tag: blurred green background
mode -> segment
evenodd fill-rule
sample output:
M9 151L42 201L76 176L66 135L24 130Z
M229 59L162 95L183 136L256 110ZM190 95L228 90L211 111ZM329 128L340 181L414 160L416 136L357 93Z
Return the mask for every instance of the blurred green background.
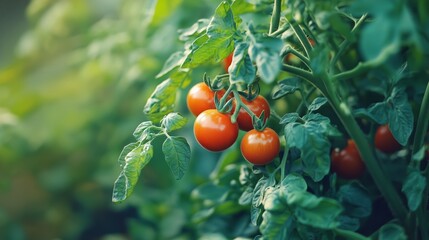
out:
M120 171L116 160L124 145L132 141L132 132L139 123L146 120L142 110L147 99L157 84L163 80L154 78L170 54L183 46L178 40L178 29L188 27L198 19L210 16L219 2L214 0L52 0L8 0L0 2L0 239L195 239L201 229L193 225L189 220L194 209L190 194L191 189L205 180L215 165L216 155L208 153L193 145L193 158L189 172L182 181L174 181L161 155L156 153L150 164L143 170L139 184L133 196L123 204L115 205L111 202L112 186ZM178 111L190 117L182 95L178 99ZM190 119L187 127L180 133L193 143ZM201 80L202 72L195 71L194 83Z

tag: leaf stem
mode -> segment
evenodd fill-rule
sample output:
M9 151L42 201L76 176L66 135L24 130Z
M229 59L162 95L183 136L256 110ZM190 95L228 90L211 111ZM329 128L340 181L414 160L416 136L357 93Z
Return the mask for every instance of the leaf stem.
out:
M357 76L362 73L367 71L380 65L385 62L385 60L389 57L396 51L396 47L394 45L390 45L385 47L378 57L370 61L364 62L359 62L357 66L350 70L334 75L333 80L336 81L340 81L352 78Z
M281 181L285 178L286 174L286 166L287 160L289 149L290 148L286 145L284 149L284 153L282 158L281 161Z
M307 56L309 56L310 50L311 52L312 47L307 37L304 32L298 24L294 22L290 22L290 25L293 30L295 33L301 44L302 45Z
M347 38L340 44L338 52L336 53L331 62L330 69L331 73L332 72L335 65L339 58L350 45L353 42L348 38ZM365 14L360 17L360 18L356 23L352 30L351 31L352 33L364 22L367 17L367 14Z
M341 237L345 239L352 240L368 240L371 239L355 232L349 231L351 230L347 230L336 228L332 231L334 231L336 235Z
M428 130L429 118L429 82L428 82L423 98L418 117L414 138L412 152L412 157L423 145L424 141L424 137ZM424 174L426 178L426 186L424 190L422 202L417 211L418 222L420 231L422 236L421 237L425 240L429 239L429 234L427 230L428 223L426 207L428 203L429 186L429 168L428 165L424 171Z
M269 32L269 34L271 34L277 30L279 26L281 9L281 0L275 0L274 3L273 11L271 19L270 27Z

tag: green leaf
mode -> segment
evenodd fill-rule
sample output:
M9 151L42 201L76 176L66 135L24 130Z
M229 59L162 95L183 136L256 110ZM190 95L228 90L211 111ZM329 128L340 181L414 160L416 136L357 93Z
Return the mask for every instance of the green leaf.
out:
M238 203L241 205L250 205L252 201L253 197L253 188L249 187L246 187L246 188L239 198Z
M265 211L262 215L262 221L259 227L264 239L276 240L280 240L289 239L293 229L291 226L293 220L291 217L290 219L291 213L287 210L280 214L276 214L268 211Z
M283 180L281 183L281 186L284 187L285 191L285 196L287 196L292 193L295 192L307 191L307 184L302 176L297 174L291 173L293 174L288 174Z
M295 122L291 122L285 126L285 135L286 141L289 147L298 147L296 148L301 149L304 147L308 140L308 133L303 124L297 123Z
M319 97L315 98L308 108L309 113L310 112L318 110L318 109L328 102L327 98L323 97Z
M181 128L186 125L187 121L187 119L182 116L178 113L169 113L168 115L164 116L164 117L161 121L161 127L166 129L167 132L170 132Z
M160 121L163 117L174 110L174 105L176 98L177 89L177 85L173 84L171 80L167 79L158 85L152 94L147 101L144 109L144 113L148 115L148 116L152 121L156 122Z
M368 116L372 119L379 124L383 124L387 122L388 120L388 114L389 110L388 105L386 102L382 102L374 104L368 108Z
M216 185L210 182L199 186L195 189L192 192L192 197L199 199L205 200L209 200L214 203L220 203L226 200L229 190L227 187L223 186Z
M162 146L162 150L165 156L165 160L176 179L177 180L181 179L184 175L188 168L190 159L190 153L191 153L189 145L184 137L171 136L167 138L164 142Z
M137 140L141 141L142 140L138 140L141 139L142 137L143 132L148 128L148 127L153 126L153 125L151 121L145 121L141 123L137 126L137 127L133 133L133 135ZM144 136L143 138L145 138Z
M381 227L379 231L379 235L378 239L381 240L406 240L407 238L403 228L402 227L395 224L393 224L389 223Z
M186 58L182 65L183 68L193 68L203 64L218 62L225 58L233 51L234 45L233 36L235 32L235 24L230 5L224 0L217 8L213 17L208 25L206 34L202 35L193 42L191 47L186 54Z
M257 207L258 207L262 204L262 200L264 196L265 191L268 186L268 178L264 176L261 178L260 178L255 187L253 191L253 193L252 206Z
M268 191L265 198L264 199L263 205L265 210L270 212L273 213L283 213L286 209L287 211L287 204L285 196L283 193L284 188L276 188L276 189L272 191Z
M119 165L122 169L124 167L126 162L125 163L125 158L129 152L130 152L139 145L138 144L137 142L135 143L131 143L125 146L121 152L119 157L118 160Z
M153 147L150 142L145 144L137 146L127 153L124 158L124 162L122 170L119 176L114 184L112 200L113 202L118 203L123 201L129 197L132 193L137 182L142 168L147 165L153 156ZM131 146L127 144L126 148L131 148Z
M281 40L277 38L267 37L261 37L255 42L251 42L249 49L249 53L251 61L256 63L258 74L265 83L272 83L276 78L280 71L281 65L281 59L279 53L283 46L283 44Z
M185 60L184 55L185 54L181 51L180 51L173 53L166 61L162 69L156 76L156 78L162 77L163 76L177 67L181 66L184 60Z
M411 211L415 211L420 206L423 196L424 189L426 188L426 178L419 172L421 171L414 170L416 171L411 171L407 176L403 183L402 190L402 191L406 195L407 199L408 206Z
M387 102L390 100L392 106L389 112L389 119L388 124L391 131L394 137L400 144L404 146L406 145L411 134L413 130L414 117L413 114L412 109L404 89L394 88L390 97Z
M248 54L247 55L248 47L248 43L238 43L235 49L233 56L232 62L229 68L230 78L230 82L242 82L248 84L250 84L254 82L256 75L256 70Z
M348 216L358 218L363 218L367 217L371 214L372 210L372 202L367 191L363 187L357 183L353 182L353 183L341 186L337 194L338 199L344 207L345 211L344 213Z
M286 113L281 119L279 123L282 124L287 124L296 122L296 121L301 118L300 117L298 113L295 112L291 113Z
M330 167L330 157L329 150L331 145L327 138L309 131L307 144L301 149L304 168L304 172L308 174L313 180L317 182L321 180L329 173Z
M296 147L301 151L301 155L303 166L303 171L309 175L316 182L320 180L329 173L330 167L330 143L328 137L333 132L332 127L328 118L319 114L306 114L302 119L306 122L303 124L296 121L285 125L285 137L289 147Z
M200 19L190 27L185 29L179 29L178 32L180 34L179 36L179 40L183 41L187 41L189 38L201 35L201 34L207 30L207 26L209 25L210 21L209 19Z
M223 38L227 37L231 38L234 33L235 25L233 14L231 8L231 7L228 2L224 1L223 0L217 8L216 7L215 13L209 24L207 28L207 33L210 38L223 37Z
M234 15L238 15L246 13L255 12L256 10L255 5L250 4L248 1L244 0L234 0L232 3L231 7L234 14Z
M317 197L311 193L298 191L291 193L288 197L287 202L293 209L292 211L300 223L314 227L324 229L331 229L336 228L339 224L338 218L340 214L343 210L342 206L338 202L333 199L322 197Z
M298 78L293 77L281 81L275 86L272 93L272 98L275 99L273 100L278 99L288 94L294 93L296 91L301 89L301 85L302 83L300 79Z

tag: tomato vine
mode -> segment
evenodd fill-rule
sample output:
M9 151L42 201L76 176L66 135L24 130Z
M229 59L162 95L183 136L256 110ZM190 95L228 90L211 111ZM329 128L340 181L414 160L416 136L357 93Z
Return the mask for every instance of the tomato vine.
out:
M138 144L126 147L120 157L122 172L115 185L114 200L121 201L128 197L136 182L135 172L131 186L125 185L123 178L130 178L126 163L134 161L135 151L143 144L151 144L150 129L160 130L170 141L165 152L166 160L177 179L182 177L190 160L190 149L184 138L168 136L168 132L180 128L185 124L175 111L175 98L177 89L185 89L191 83L190 74L200 67L212 68L224 60L226 74L218 74L212 80L204 73L203 84L210 88L209 106L196 113L188 102L191 112L196 115L195 126L203 125L202 118L209 114L222 116L222 120L204 120L209 126L194 128L197 141L208 150L231 152L238 151L233 142L241 140L241 154L220 164L214 175L218 178L212 183L196 189L196 195L203 200L213 200L210 212L201 211L203 221L208 218L228 200L234 206L247 207L250 212L250 224L258 228L258 233L251 236L266 239L308 239L320 235L325 239L334 239L338 236L350 239L369 239L361 228L372 215L371 201L380 198L386 202L393 217L371 232L380 239L396 238L429 239L427 210L429 169L421 162L425 135L428 130L429 114L429 96L428 73L423 67L427 59L413 57L413 53L423 55L428 52L420 43L426 39L418 33L424 24L409 16L416 15L413 3L398 1L378 11L378 5L369 1L323 3L319 1L255 1L233 0L220 3L210 21L201 21L202 25L188 29L183 50L175 53L167 60L159 76L168 78L157 87L145 106L145 112L154 122L161 121L161 129L148 123L137 131ZM249 105L271 92L266 105L291 96L299 101L298 107L280 116L269 106L258 112ZM385 154L377 151L373 143L375 126L387 126L399 146ZM331 151L347 139L352 139L340 155L349 161L354 160L356 173L338 170L338 160L332 159L334 171L331 171ZM389 161L401 159L399 184L392 179L393 171L389 171ZM250 115L251 125L239 128L249 132L237 138L241 112ZM404 83L411 76L416 77L426 90L422 92L416 85ZM276 136L269 144L249 140L249 134L260 139ZM416 123L411 103L420 107ZM139 157L139 171L147 162L145 155ZM293 63L286 60L290 53L299 60ZM411 24L409 29L397 24L399 20ZM407 91L419 92L418 98L412 98ZM364 168L370 178L363 179ZM257 15L262 21L251 21ZM385 19L388 26L380 26ZM340 177L355 179L351 182ZM174 148L175 156L168 152ZM367 44L374 38L375 44ZM240 162L244 158L251 163ZM377 38L378 30L382 36Z

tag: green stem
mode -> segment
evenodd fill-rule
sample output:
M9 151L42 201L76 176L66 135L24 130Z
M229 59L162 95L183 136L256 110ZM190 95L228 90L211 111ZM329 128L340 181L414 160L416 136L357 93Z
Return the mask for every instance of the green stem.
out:
M364 236L355 232L354 232L347 230L337 228L332 231L334 231L336 235L349 240L369 240L370 238Z
M309 56L310 50L311 52L312 47L307 37L304 32L298 24L294 22L290 22L290 25L300 42L304 49L307 56Z
M420 109L416 127L415 132L414 139L413 143L412 156L423 146L424 142L424 137L428 130L429 118L429 81L427 85ZM418 221L420 231L423 239L429 239L429 234L427 230L428 223L426 207L428 203L429 186L429 167L426 167L424 172L427 182L425 190L424 190L422 202L418 210L417 215L419 222Z
M275 0L274 3L273 11L271 19L270 29L269 30L269 34L271 34L277 30L279 26L280 19L281 7L281 0Z
M290 53L296 56L309 68L310 68L310 63L309 59L302 54L298 51L295 49L291 47L289 47L284 53L284 55L288 55L286 54Z
M304 70L300 68L285 64L282 65L282 70L289 73L301 78L305 80L310 83L317 88L322 92L326 92L325 86L323 84L319 79L315 78L311 72Z
M282 182L285 177L286 175L286 165L289 149L286 145L285 147L283 156L281 160L281 180Z
M423 146L425 134L427 133L429 121L429 83L428 81L426 88L423 98L421 106L419 111L419 115L415 131L412 153L413 155Z
M345 102L341 101L339 97L335 91L335 87L332 83L331 79L325 79L324 83L326 84L327 95L325 95L349 134L356 144L359 152L366 166L366 168L373 178L374 181L380 191L387 201L392 212L396 218L403 222L405 221L407 214L407 210L402 201L401 197L395 189L393 185L388 179L383 172L376 159L367 139L354 118L349 107Z
M393 45L389 45L384 48L382 52L378 55L378 57L370 61L364 62L359 62L357 66L354 68L348 71L343 72L335 75L334 77L334 81L339 81L349 79L358 76L358 75L378 66L385 62L385 60L389 57L395 52L396 52L396 47Z
M428 8L427 4L427 0L418 0L418 10L420 21L422 25L426 22L428 16L426 14Z
M340 44L339 49L337 53L333 58L331 62L330 69L332 73L332 71L335 65L339 58L350 45L352 43L349 38L347 38ZM360 27L367 17L367 14L365 14L360 17L360 18L356 23L351 32L352 33L358 28Z

